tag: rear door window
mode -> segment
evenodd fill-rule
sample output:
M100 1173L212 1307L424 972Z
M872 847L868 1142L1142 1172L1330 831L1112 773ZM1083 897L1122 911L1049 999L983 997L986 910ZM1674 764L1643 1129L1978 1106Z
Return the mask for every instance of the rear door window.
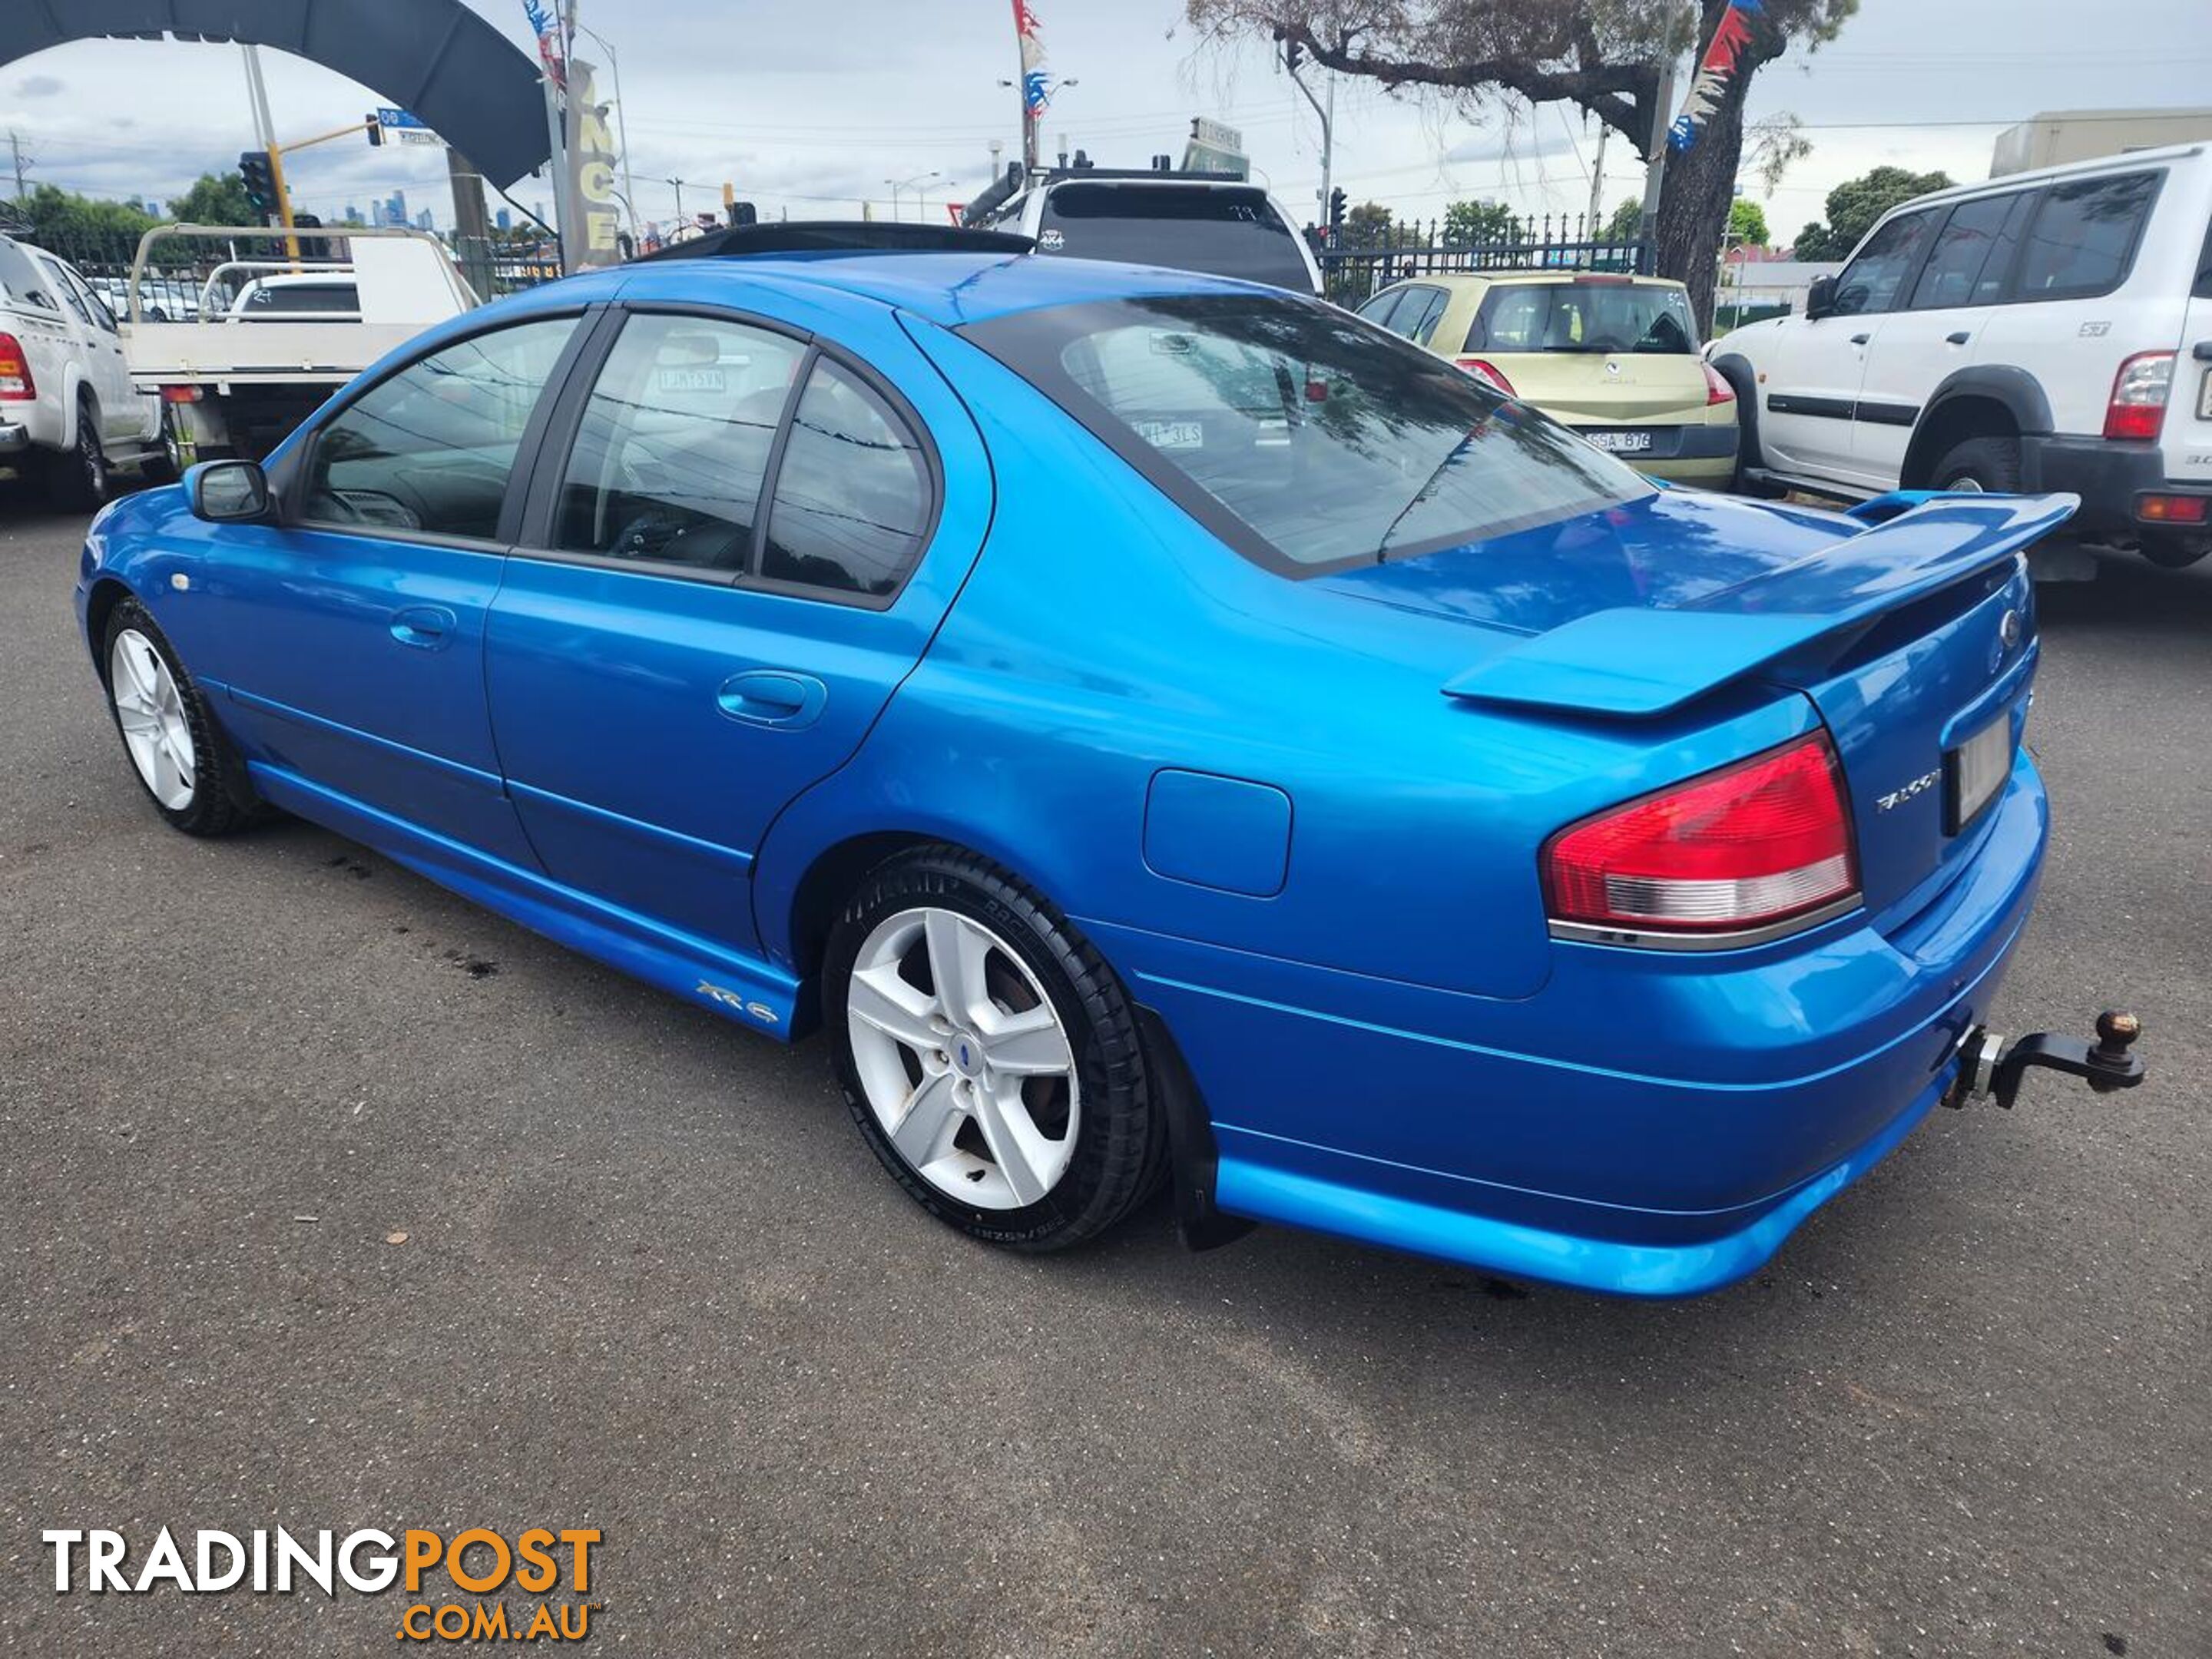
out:
M1409 288L1389 289L1361 306L1358 313L1363 319L1386 330L1391 328L1391 319L1397 309L1413 295L1413 290Z
M54 259L40 255L39 263L46 277L49 289L61 298L88 331L96 331L100 326L88 299L70 281L64 268Z
M1992 304L1997 301L2019 243L2021 229L2032 206L2033 192L2021 191L1967 202L1952 210L1914 287L1910 306L1915 310Z
M1239 186L1118 184L1103 181L1055 184L1046 194L1039 235L1046 252L1147 264L1247 280L1310 293L1313 282L1292 229L1261 188Z
M0 239L0 302L11 303L46 313L59 309L58 301L48 294L29 256L16 243Z
M2126 279L2151 206L2165 174L2160 170L2055 183L2045 191L2027 234L2015 297L2025 301L2093 297L2111 292Z
M1419 344L1426 345L1449 303L1449 294L1443 289L1419 284L1409 290L1409 297L1393 319L1393 331Z
M818 357L799 404L776 477L760 573L764 579L837 596L880 599L895 592L920 556L933 501L932 477L918 437L885 399L857 374L827 357Z

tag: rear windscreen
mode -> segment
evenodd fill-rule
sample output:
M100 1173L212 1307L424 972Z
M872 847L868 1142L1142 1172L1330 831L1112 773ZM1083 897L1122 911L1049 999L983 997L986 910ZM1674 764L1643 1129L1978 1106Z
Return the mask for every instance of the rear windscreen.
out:
M1468 351L1694 355L1698 349L1694 322L1681 289L1659 283L1577 283L1498 284L1486 295L1464 343Z
M1012 313L959 331L1050 397L1201 523L1255 562L1288 574L1411 556L1613 507L1650 495L1650 484L1533 409L1505 398L1442 359L1321 302L1292 297L1177 295Z
M1142 264L1251 281L1310 293L1314 283L1291 229L1261 189L1100 183L1058 184L1047 193L1039 233L1042 251L1084 258Z

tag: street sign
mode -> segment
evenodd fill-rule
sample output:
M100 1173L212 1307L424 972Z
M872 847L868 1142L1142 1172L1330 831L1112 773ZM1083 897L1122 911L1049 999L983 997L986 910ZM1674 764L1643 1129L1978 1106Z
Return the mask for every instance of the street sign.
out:
M1241 179L1249 178L1249 161L1243 152L1242 131L1206 117L1194 117L1182 163L1184 171L1226 173Z
M387 138L395 137L403 143L422 145L436 145L441 142L437 134L414 114L398 108L380 106L377 112L379 121Z

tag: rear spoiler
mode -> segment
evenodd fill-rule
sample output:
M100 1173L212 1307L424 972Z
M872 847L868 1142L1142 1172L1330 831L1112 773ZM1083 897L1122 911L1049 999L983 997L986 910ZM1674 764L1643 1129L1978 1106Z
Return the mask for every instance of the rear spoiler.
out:
M1826 635L1846 630L2007 560L2064 523L2081 505L2073 495L2009 496L1899 492L1863 503L1847 515L1870 526L1804 557L1679 611L1622 608L1594 612L1508 648L1443 684L1445 696L1475 702L1630 718L1661 715Z

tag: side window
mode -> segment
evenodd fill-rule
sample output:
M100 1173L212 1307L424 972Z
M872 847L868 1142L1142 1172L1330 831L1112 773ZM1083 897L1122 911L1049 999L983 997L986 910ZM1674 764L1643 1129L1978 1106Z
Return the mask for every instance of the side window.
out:
M1887 312L1899 307L1904 280L1914 267L1942 214L1939 209L1908 214L1894 218L1876 230L1838 279L1834 315L1856 315Z
M1395 321L1397 325L1395 331L1418 344L1426 344L1449 302L1449 296L1444 290L1424 286L1408 291L1416 298L1409 300Z
M59 274L71 295L73 303L92 326L110 333L119 332L114 315L106 300L72 268L64 264L59 266Z
M2165 174L2154 171L2055 184L2047 189L2030 228L2014 297L2021 301L2093 297L2111 292L2126 279L2146 218Z
M1390 329L1392 317L1402 303L1413 296L1413 289L1403 288L1394 288L1384 290L1359 307L1357 314L1363 319L1378 327Z
M524 323L449 345L377 384L320 430L306 471L303 519L311 523L370 533L394 531L467 539L494 539L511 473L534 408L579 321L562 317Z
M931 480L918 440L896 412L867 385L829 359L817 359L797 410L775 483L761 574L768 579L843 593L879 598L895 592L918 557L931 504Z
M76 285L72 283L66 270L56 261L40 255L39 263L45 271L49 287L78 318L88 329L96 329L100 326L87 298Z
M747 566L764 476L804 345L787 337L737 323L641 313L629 319L590 395L564 476L554 541L557 549L737 574Z
M0 238L0 300L8 300L47 311L58 310L56 301L48 295L29 256L14 242Z
M2001 292L2029 202L2029 192L2017 192L1966 203L1954 210L1936 238L1927 263L1915 285L1909 305L1914 309L1942 308L1994 303Z
M1551 328L1552 289L1534 283L1495 286L1488 291L1463 346L1466 350L1532 351L1543 349Z

